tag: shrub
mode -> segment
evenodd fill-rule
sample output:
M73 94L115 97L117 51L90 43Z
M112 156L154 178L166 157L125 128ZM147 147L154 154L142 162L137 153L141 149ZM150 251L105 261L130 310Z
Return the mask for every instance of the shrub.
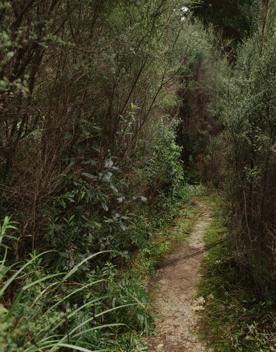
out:
M118 336L124 337L124 342L131 348L139 343L134 336L138 330L141 334L147 332L149 328L149 317L146 312L148 301L142 287L132 279L127 278L120 279L113 265L106 263L106 265L85 275L85 281L81 281L80 269L89 261L104 253L93 254L74 265L71 269L64 272L47 273L44 262L51 253L47 252L39 254L33 254L31 258L22 263L14 263L11 267L6 263L5 258L1 261L0 271L1 275L0 280L0 337L1 351L13 351L24 352L70 350L87 352L102 350L111 351L116 350ZM1 228L1 240L7 235L5 230L14 228L7 218ZM8 248L2 243L1 251Z
M169 198L175 199L179 196L184 184L184 178L183 167L181 161L181 147L176 144L176 138L175 133L176 123L172 122L169 123L165 120L161 120L157 128L153 137L154 139L152 157L147 162L145 168L145 178L149 188L151 197L155 196L157 194L160 196L165 195Z
M267 32L267 37L261 37L256 33L254 37L248 40L241 49L233 77L229 80L227 92L224 101L223 121L225 126L224 140L226 153L227 169L226 189L231 206L233 231L234 235L233 240L237 260L247 273L252 275L260 293L264 294L269 287L273 288L276 276L275 268L275 231L276 227L274 205L276 198L274 183L276 168L276 163L274 147L276 138L276 117L273 105L276 99L275 92L276 77L275 32Z

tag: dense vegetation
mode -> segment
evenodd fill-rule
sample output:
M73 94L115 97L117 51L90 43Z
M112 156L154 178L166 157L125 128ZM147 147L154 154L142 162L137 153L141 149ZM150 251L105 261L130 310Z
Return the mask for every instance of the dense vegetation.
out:
M151 258L160 254L150 243L154 232L176 215L180 204L188 203L190 198L189 183L203 183L224 193L229 232L226 251L229 255L224 271L242 275L254 296L255 302L269 301L272 309L276 283L275 189L276 166L275 152L276 134L275 96L276 76L276 8L273 0L251 1L117 0L39 0L3 0L0 5L0 253L0 345L3 351L64 351L68 350L145 351L141 336L150 333L151 318L148 312L149 301L140 274L131 267L132 260L139 252L151 272ZM269 321L265 328L271 331L274 323Z

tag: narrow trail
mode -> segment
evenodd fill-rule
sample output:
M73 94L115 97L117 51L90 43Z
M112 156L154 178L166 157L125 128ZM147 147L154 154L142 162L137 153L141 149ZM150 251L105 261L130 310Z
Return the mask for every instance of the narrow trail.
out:
M149 352L207 352L207 349L197 336L195 331L197 323L197 315L196 310L200 309L194 297L200 276L199 271L203 255L202 254L186 258L204 247L203 238L212 219L208 208L203 204L199 202L200 213L189 238L172 251L167 257L161 268L158 270L157 277L158 282L152 283L154 287L154 310L157 314L155 325L155 331L154 335L148 339Z

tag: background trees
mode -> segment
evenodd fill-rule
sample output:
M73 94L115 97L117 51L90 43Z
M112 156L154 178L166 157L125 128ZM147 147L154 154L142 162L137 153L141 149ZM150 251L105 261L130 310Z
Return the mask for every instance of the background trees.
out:
M255 27L256 14L258 11L259 5L259 1L241 0L230 1L226 0L221 1L215 0L200 0L193 5L192 10L194 15L200 18L207 27L211 25L215 30L225 41L224 49L227 51L232 51L235 46L252 33Z

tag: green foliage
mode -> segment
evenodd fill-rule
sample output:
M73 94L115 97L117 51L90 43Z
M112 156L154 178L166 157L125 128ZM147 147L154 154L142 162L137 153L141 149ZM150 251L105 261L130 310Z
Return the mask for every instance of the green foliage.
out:
M141 245L145 237L139 229L142 222L136 215L145 203L147 196L144 192L149 180L155 184L165 182L167 187L156 190L156 194L171 193L176 197L177 187L181 177L181 166L178 162L177 148L169 122L163 123L163 132L157 137L159 128L156 114L177 105L175 90L170 88L170 82L174 80L181 66L180 33L182 29L179 10L182 4L180 0L161 0L132 2L118 1L73 1L69 3L63 0L55 2L51 6L47 0L37 2L31 2L21 14L20 5L4 1L0 15L0 34L3 57L0 64L0 76L4 83L0 95L0 160L1 208L10 214L14 214L20 224L18 234L17 255L27 254L29 248L43 250L49 248L58 248L61 255L73 265L82 255L107 248L129 251ZM152 165L151 176L141 175L139 188L127 178L158 155L156 151L162 143L166 156L172 159L167 165ZM170 139L170 149L166 150L160 138ZM16 89L5 84L15 85L17 81L23 86ZM163 180L154 179L161 170Z
M113 159L105 159L102 170L95 170L95 161L92 160L83 162L81 175L66 178L66 191L62 194L54 198L48 209L49 218L47 226L45 229L50 246L62 250L66 250L73 246L82 253L91 251L91 249L103 249L110 248L117 249L119 248L124 249L124 237L127 237L126 231L131 222L131 215L127 215L126 204L131 203L131 200L126 198L127 185L118 169L114 164Z
M265 300L259 300L252 289L253 282L241 272L239 268L235 263L229 249L229 241L210 250L204 261L202 272L202 278L199 289L198 295L204 297L205 303L201 318L201 333L209 342L216 352L234 352L238 351L242 352L261 351L266 352L276 350L272 347L273 333L273 302L272 297ZM228 230L225 225L225 212L222 200L218 195L213 195L205 198L213 212L213 220L205 239L206 246L207 245L226 237Z
M224 135L224 143L226 163L226 191L231 205L233 232L234 232L233 245L239 265L252 275L259 293L264 294L274 286L275 259L275 236L272 234L275 230L276 225L273 207L276 197L274 184L276 165L275 153L273 149L275 144L276 118L274 104L276 97L275 93L276 59L274 47L270 44L275 40L275 16L272 3L271 11L267 15L267 22L261 34L257 33L251 38L246 41L240 51L233 75L229 78L223 99L222 117L225 128Z
M124 344L129 346L130 350L140 344L134 336L137 330L142 334L148 332L150 318L146 312L149 303L142 287L133 279L128 277L120 278L118 273L114 266L108 263L103 267L93 271L86 275L86 280L82 282L80 278L79 269L89 261L105 253L97 253L84 259L65 272L47 273L42 262L52 253L33 254L32 258L22 263L15 263L10 267L3 259L1 263L0 308L0 334L1 352L22 351L26 352L46 350L55 351L62 349L69 350L96 351L104 349L106 351L115 351L117 344L117 335L124 336ZM5 220L6 229L12 226Z
M164 121L160 121L154 136L155 141L153 144L153 150L152 157L146 162L145 173L146 181L157 195L165 192L173 198L179 196L179 190L183 187L184 181L183 169L180 161L181 153L181 147L176 144L175 139L175 128L173 125L169 125Z
M78 350L145 351L139 336L150 332L151 318L147 312L149 301L139 280L153 272L155 265L176 240L188 231L185 221L176 232L156 235L156 230L176 216L179 204L190 197L185 166L196 168L201 179L218 185L225 176L227 198L234 230L231 239L231 259L223 252L212 251L206 264L209 280L205 280L204 294L207 298L212 290L219 293L214 297L215 305L209 302L211 331L225 337L225 343L218 339L217 346L223 350L265 348L266 342L261 324L269 327L268 315L260 313L262 307L266 313L271 307L270 302L257 300L244 289L238 290L235 276L239 269L255 292L270 294L275 276L275 192L274 181L276 176L275 145L275 5L270 1L263 1L261 11L246 0L239 3L225 1L143 0L135 1L87 0L57 1L39 0L23 4L17 1L1 1L0 13L0 213L10 214L17 222L17 229L7 216L0 228L0 252L3 256L0 275L0 344L4 351ZM211 31L190 17L190 9L229 38L239 41L255 28L255 34L241 45L234 66L228 66L218 49L221 45ZM218 324L213 327L212 311L221 315L223 311L236 322L239 314L243 320L233 324L223 335ZM209 236L214 238L226 229L218 222L210 231ZM137 251L138 270L126 270ZM232 50L232 44L224 43L224 48ZM218 270L216 260L224 261Z

